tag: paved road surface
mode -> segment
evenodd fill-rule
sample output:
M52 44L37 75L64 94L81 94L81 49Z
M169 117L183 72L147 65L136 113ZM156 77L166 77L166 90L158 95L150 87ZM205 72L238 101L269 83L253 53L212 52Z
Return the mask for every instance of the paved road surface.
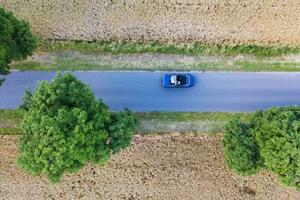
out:
M228 111L232 112L247 111L254 111L258 109L265 109L274 106L300 105L300 73L251 73L229 72L214 72L194 73L197 82L193 88L183 89L162 89L161 82L162 73L150 72L75 72L74 74L85 83L90 84L97 97L102 99L110 106L111 110L117 111L127 107L135 111ZM30 87L35 88L39 80L51 80L55 74L54 72L12 72L6 78L6 80L0 88L0 108L15 108L20 105L22 97L26 88Z

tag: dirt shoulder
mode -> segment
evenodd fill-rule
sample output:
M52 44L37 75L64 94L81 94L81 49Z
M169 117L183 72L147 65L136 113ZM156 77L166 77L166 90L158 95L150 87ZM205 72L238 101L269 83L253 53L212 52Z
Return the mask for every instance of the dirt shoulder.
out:
M221 136L211 136L165 135L159 136L135 137L133 143L132 147L113 157L107 165L103 166L96 166L89 164L77 174L65 175L60 183L55 185L50 185L44 177L38 177L32 178L16 167L15 163L17 156L17 136L0 136L0 199L190 199L265 199L300 199L300 192L285 188L279 184L274 176L266 172L262 172L260 175L251 177L238 177L226 169L221 146Z
M163 1L157 0L124 0L120 1L110 0L95 1L97 0L81 1L57 0L48 1L40 0L33 0L29 1L21 0L0 0L0 5L7 9L12 11L19 17L23 19L29 20L33 31L40 36L49 38L83 40L112 40L146 41L153 40L163 42L184 42L197 41L205 43L221 44L225 43L236 44L268 44L270 43L292 45L300 45L300 28L299 24L300 18L300 8L298 0L270 0L264 1L242 0L220 0L216 1L198 0L167 0Z

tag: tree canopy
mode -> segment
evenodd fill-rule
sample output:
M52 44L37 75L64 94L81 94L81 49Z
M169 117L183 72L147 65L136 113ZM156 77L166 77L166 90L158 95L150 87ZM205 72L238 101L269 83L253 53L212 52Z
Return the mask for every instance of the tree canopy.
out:
M225 152L225 156L228 166L239 174L242 175L248 175L257 173L261 167L269 170L276 174L282 183L287 186L293 187L300 191L300 106L291 106L289 107L275 107L265 111L259 111L252 117L251 122L242 122L239 120L234 119L229 122L225 131L223 143Z
M103 163L108 160L111 154L117 152L121 149L126 147L130 144L136 122L131 112L128 110L118 113L110 113L107 106L100 100L96 100L95 96L89 87L78 80L71 74L59 74L50 82L41 81L33 94L26 93L23 106L25 113L21 128L23 133L21 137L19 146L20 152L18 164L27 171L34 175L42 174L46 174L51 181L55 182L59 180L63 173L68 172L75 172L84 166L86 162Z
M23 59L32 54L33 49L36 47L37 43L36 39L30 31L29 24L23 20L19 20L10 12L5 11L4 9L0 7L0 74L8 74L8 64L13 60L18 60Z
M226 157L227 163L229 168L233 170L240 175L249 175L256 174L259 170L261 166L258 146L254 136L252 135L251 130L251 124L249 123L241 122L239 118L236 117L229 121L225 128L225 132L223 140L224 150Z

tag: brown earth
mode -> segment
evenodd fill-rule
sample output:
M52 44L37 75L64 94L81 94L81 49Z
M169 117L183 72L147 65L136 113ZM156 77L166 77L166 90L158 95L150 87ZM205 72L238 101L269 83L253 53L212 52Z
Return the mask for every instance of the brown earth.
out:
M107 40L111 39L120 40L146 41L153 40L164 42L180 42L198 41L206 43L216 43L273 44L300 45L300 0L294 0L176 0L90 0L86 1L80 0L0 0L0 6L12 11L20 18L29 20L34 32L43 37L62 39L97 40Z
M137 136L134 138L132 147L112 157L108 164L104 166L96 166L89 164L77 174L65 175L60 183L55 185L49 184L45 177L31 177L16 167L15 163L17 156L17 136L0 136L0 199L106 199L178 199L182 200L203 199L207 200L210 199L238 199L245 200L250 199L277 200L300 199L300 193L282 186L277 182L274 176L266 172L261 172L259 175L250 177L240 177L235 175L226 169L221 148L221 136L206 136L174 135L154 136L149 136L145 137Z

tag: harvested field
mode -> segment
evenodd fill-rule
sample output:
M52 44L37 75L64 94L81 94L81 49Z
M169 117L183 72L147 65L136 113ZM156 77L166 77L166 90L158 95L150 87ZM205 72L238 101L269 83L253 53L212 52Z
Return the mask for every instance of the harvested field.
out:
M0 0L0 5L7 9L12 11L20 18L29 20L34 32L40 36L48 38L82 40L118 40L141 41L180 42L184 42L197 41L212 44L269 44L300 45L300 4L299 0L268 0L264 1L242 0L167 0L163 1L159 0L104 0L100 1L96 0L82 1L76 0L72 1L66 0L51 0L47 1L41 0Z
M32 178L16 167L15 163L17 156L17 136L0 136L0 199L106 199L189 199L239 199L243 200L248 199L268 199L277 200L300 199L300 192L285 188L279 184L274 176L266 172L262 172L260 175L251 177L238 177L226 169L224 162L221 146L221 136L201 136L179 135L152 136L145 137L135 136L132 147L113 157L109 163L104 166L94 166L89 164L77 174L67 175L63 177L61 183L54 185L49 184L45 177L38 177Z

